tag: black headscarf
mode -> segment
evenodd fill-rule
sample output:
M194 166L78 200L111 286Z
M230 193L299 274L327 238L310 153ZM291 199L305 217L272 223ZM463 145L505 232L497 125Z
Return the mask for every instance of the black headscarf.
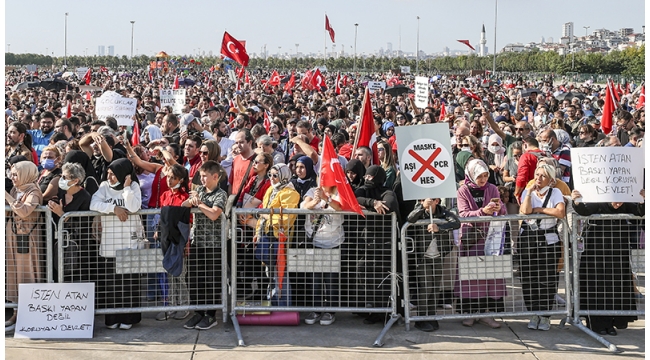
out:
M76 163L82 166L85 170L86 178L91 177L97 179L95 170L92 164L91 160L86 153L80 150L72 150L67 153L64 159L64 163Z
M366 172L365 167L361 161L357 159L351 159L347 164L345 169L347 173L347 171L351 171L357 175L352 183L351 181L351 185L353 189L357 189L363 185L363 178Z
M371 165L366 171L365 175L373 176L373 180L364 180L364 185L358 190L362 190L365 194L365 197L380 200L383 192L387 190L383 185L386 179L386 173L384 169L380 166L376 165Z
M113 173L116 177L120 184L112 188L115 190L122 190L124 187L124 182L127 175L131 175L132 182L139 183L137 175L134 168L132 164L128 159L122 158L123 159L118 159L112 162L108 167Z
M300 162L305 166L306 170L306 177L303 179L298 178L300 177L294 176L291 180L295 189L300 195L300 201L304 200L304 196L310 188L317 187L316 174L313 167L313 161L307 156L303 155L296 160L296 163Z

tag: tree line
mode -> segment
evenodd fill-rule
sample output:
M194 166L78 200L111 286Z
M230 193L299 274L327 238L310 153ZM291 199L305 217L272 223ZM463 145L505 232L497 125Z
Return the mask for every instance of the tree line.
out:
M608 53L596 53L578 52L574 54L561 55L555 52L535 50L517 53L499 53L496 58L496 70L500 72L531 72L563 74L572 73L615 74L626 76L643 77L645 73L645 46L631 47L621 51L612 51ZM300 70L324 65L331 71L348 71L371 72L395 70L402 66L410 66L412 74L418 66L420 73L433 74L437 73L464 72L471 70L493 70L493 56L481 57L474 55L420 59L419 64L413 58L378 57L373 55L365 58L357 57L356 64L354 57L323 58L304 57L288 59L275 57L250 59L249 68L256 69L275 69L287 71L294 69ZM67 61L68 67L104 66L110 69L121 68L143 68L156 59L145 55L136 56L130 59L125 55L120 57L110 56L81 56L55 57L36 54L23 54L5 53L5 65L35 65L59 68ZM203 69L222 64L223 60L217 57L174 57L173 67L189 67ZM198 61L202 65L195 65Z

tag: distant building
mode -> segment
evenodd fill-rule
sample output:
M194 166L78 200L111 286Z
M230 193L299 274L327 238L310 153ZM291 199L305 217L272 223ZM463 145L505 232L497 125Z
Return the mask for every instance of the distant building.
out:
M554 38L552 37L548 37L547 39L547 43L552 44L553 44L554 40Z
M114 48L115 47L111 45L109 46L108 47L108 56L115 56Z
M99 47L98 45L98 56L105 56L105 47L104 45L100 45Z
M562 25L562 38L567 37L568 37L568 39L569 43L573 43L574 39L574 23L572 22L568 22Z
M619 31L619 36L622 37L626 37L626 36L634 33L634 29L632 28L621 28Z
M519 43L514 43L516 44L508 44L504 47L502 51L505 52L522 52L527 50L525 46L523 44Z
M484 24L483 24L480 38L479 53L480 56L486 56L487 54L487 48L486 44L487 42L486 37L486 33Z

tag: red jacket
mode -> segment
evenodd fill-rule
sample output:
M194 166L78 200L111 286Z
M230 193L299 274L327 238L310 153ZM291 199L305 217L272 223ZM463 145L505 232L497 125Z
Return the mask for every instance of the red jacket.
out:
M516 186L520 188L525 188L528 182L532 179L534 179L536 167L538 161L538 157L532 153L538 153L540 158L545 153L538 149L528 151L521 156L519 161L518 166L516 181Z
M190 159L189 183L191 184L194 176L202 165L201 157L197 154L191 161ZM185 157L183 157L183 166L189 160Z

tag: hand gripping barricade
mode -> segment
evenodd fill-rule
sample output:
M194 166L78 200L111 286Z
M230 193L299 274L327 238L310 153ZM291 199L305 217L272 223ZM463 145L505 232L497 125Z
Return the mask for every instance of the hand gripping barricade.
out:
M610 334L616 334L616 329L626 329L629 323L645 315L644 299L645 279L645 218L628 214L601 214L588 216L574 215L572 228L573 280L575 292L573 321L576 326L605 346L612 352L618 352L618 348L600 335ZM582 324L582 319L586 319L586 326Z
M191 209L192 223L188 224L174 219L177 209L169 211L170 216L160 209L146 209L130 215L126 222L117 221L117 226L102 228L101 217L113 217L117 215L85 211L70 212L63 214L58 224L57 239L57 268L58 281L64 283L95 282L96 314L155 312L182 312L198 310L222 310L223 322L227 321L227 287L228 283L226 239L227 221L224 215L215 221L211 221L197 209ZM135 217L135 224L129 224L131 217Z
M18 285L24 283L50 283L54 281L52 255L53 251L51 238L53 240L52 214L48 207L38 206L28 213L22 212L14 212L10 206L5 206L5 253L6 265L5 274L6 308L18 308Z
M343 312L369 313L384 314L389 320L373 345L382 346L382 338L398 318L396 304L396 256L397 214L382 215L366 212L364 218L355 213L320 210L288 209L247 209L235 208L231 218L232 236L231 283L232 289L231 316L240 345L245 345L239 324L249 323L246 317L267 316L269 320L273 315L292 313L294 320L300 315L296 312L333 314ZM243 223L252 224L251 217L257 218L255 229Z
M513 241L510 223L525 220L552 219L545 215L507 215L496 217L472 217L460 218L461 229L429 233L426 228L432 221L426 220L405 224L401 230L401 252L403 268L405 323L408 331L412 322L452 319L467 320L478 319L490 326L499 326L486 318L508 317L562 316L561 327L570 318L571 302L571 280L569 270L561 277L560 258L568 259L569 250L568 235L566 220L557 220L563 224L558 232L557 227L546 231L555 235L550 237L530 238L523 234ZM445 220L433 219L434 224L443 225ZM430 252L435 242L439 254Z

